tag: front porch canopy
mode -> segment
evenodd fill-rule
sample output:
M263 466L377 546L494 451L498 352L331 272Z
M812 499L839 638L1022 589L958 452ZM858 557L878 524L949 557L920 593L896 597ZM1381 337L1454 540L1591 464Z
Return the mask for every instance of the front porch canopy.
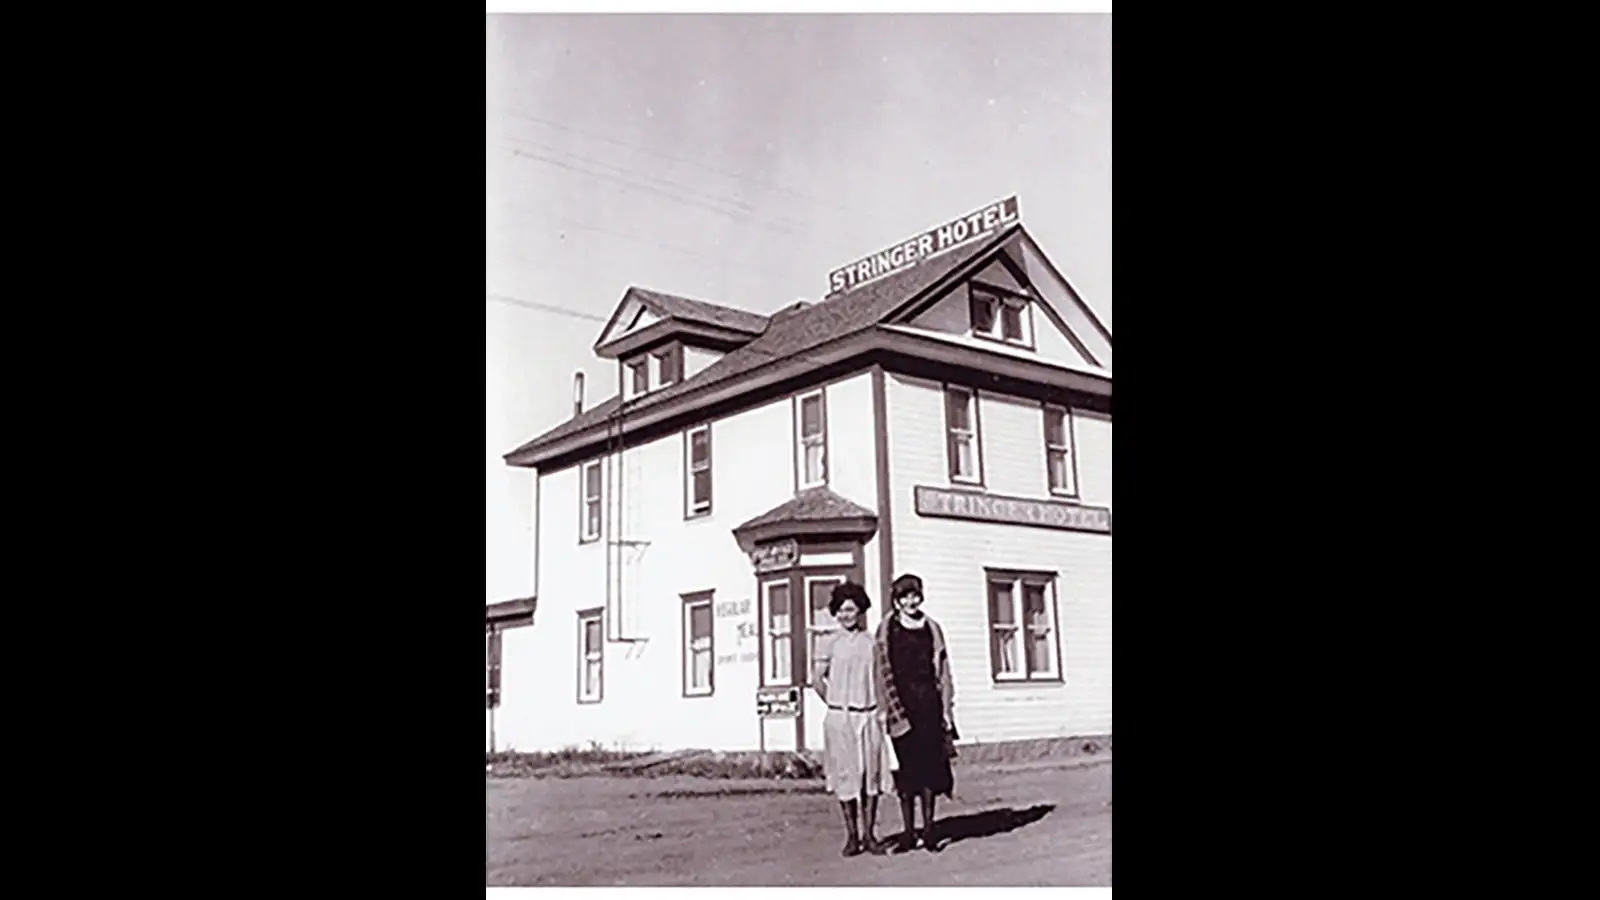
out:
M825 486L802 491L792 499L736 527L733 534L741 549L749 554L757 545L788 539L810 541L847 541L864 543L876 533L878 522L876 513L838 495Z

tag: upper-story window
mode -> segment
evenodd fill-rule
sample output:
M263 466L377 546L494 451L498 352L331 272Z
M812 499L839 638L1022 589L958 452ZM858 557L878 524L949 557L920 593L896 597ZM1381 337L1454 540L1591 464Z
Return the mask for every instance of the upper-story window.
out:
M652 384L656 387L665 387L675 382L676 377L673 352L669 349L664 349L650 354L650 365Z
M584 464L581 468L580 485L580 542L591 542L599 539L602 525L602 482L601 465L599 461Z
M826 406L823 392L816 392L800 396L796 401L797 471L798 488L803 489L827 484L826 450L827 446L826 425Z
M976 484L982 484L980 425L976 392L964 387L950 385L945 388L948 472L952 481Z
M710 514L712 509L711 430L709 424L693 428L686 432L685 464L685 476L686 518L693 518Z
M1048 486L1052 494L1067 496L1077 496L1070 411L1064 407L1046 405L1043 412L1044 416L1045 451Z
M650 385L648 360L641 358L627 364L629 382L630 396L637 397L649 392Z
M970 306L973 335L1021 346L1029 346L1031 342L1028 332L1028 300L972 285L970 289Z
M624 388L630 400L671 385L680 380L681 352L679 346L673 345L643 354L624 363Z

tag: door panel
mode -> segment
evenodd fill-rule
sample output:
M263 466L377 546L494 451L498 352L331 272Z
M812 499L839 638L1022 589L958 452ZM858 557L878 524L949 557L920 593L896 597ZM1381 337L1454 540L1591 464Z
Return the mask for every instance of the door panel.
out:
M795 686L796 638L804 632L803 621L795 615L799 589L793 574L785 573L778 576L764 578L761 583L758 625L759 636L760 684L765 687ZM794 717L759 718L761 746L765 751L799 750L799 727Z

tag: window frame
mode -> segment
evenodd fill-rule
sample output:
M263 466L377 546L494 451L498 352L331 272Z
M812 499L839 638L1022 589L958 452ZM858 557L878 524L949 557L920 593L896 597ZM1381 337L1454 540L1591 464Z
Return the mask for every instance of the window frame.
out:
M1046 487L1051 496L1075 499L1079 497L1079 486L1075 440L1074 416L1070 407L1058 404L1044 403L1042 407L1043 440L1045 453ZM1064 453L1066 460L1065 470L1068 483L1065 488L1057 488L1051 481L1050 455L1053 451ZM1062 416L1062 432L1064 443L1057 445L1050 443L1050 418L1054 413Z
M714 491L712 431L710 422L688 428L684 432L684 520L702 519L712 515L714 508ZM694 495L694 478L695 470L692 452L694 434L705 431L706 439L706 456L704 468L707 474L707 495L703 510L697 507Z
M980 393L977 389L963 385L947 383L942 386L941 396L944 406L944 438L947 460L947 476L952 484L985 487ZM950 399L953 394L965 395L969 403L972 452L975 472L967 476L957 475L956 468L959 457L955 450L954 440L957 434L951 419Z
M826 392L824 387L794 395L792 417L794 441L795 480L796 492L830 485L829 447L829 435ZM821 449L821 480L809 482L806 477L806 457L807 439L804 433L803 411L805 402L815 397L818 402L820 433L814 440Z
M795 659L793 634L795 626L794 599L790 577L785 573L782 577L762 579L758 593L759 683L761 687L797 687L794 668ZM781 635L774 635L770 628L770 594L773 587L781 587L788 594L789 606L789 629ZM771 650L777 638L781 638L784 643L789 646L789 663L790 671L786 679L778 680L772 674L772 664L775 660Z
M1022 349L1035 350L1035 319L1033 313L1034 298L1026 294L985 283L970 281L968 285L968 295L969 333L975 338ZM1020 333L1017 338L1005 338L1003 310L1007 307L1017 310ZM979 329L976 307L981 303L991 304L994 313L992 330Z
M576 650L577 670L576 687L577 703L581 705L594 705L603 702L605 677L605 609L597 607L578 611L576 615L578 625ZM592 621L598 625L598 646L595 652L594 661L598 663L597 677L592 694L585 694L585 681L590 660L589 653L585 647L587 624Z
M647 395L651 389L651 369L649 355L645 354L627 361L624 365L627 377L626 389L630 400ZM641 377L644 383L643 389L639 384Z
M680 615L681 633L680 637L682 694L683 698L699 698L715 696L715 666L716 654L714 592L705 591L681 595L682 606ZM702 606L706 608L710 626L703 651L707 656L707 684L701 689L692 684L693 661L695 653L702 652L692 647L692 610Z
M579 518L578 541L580 545L594 543L600 540L604 533L605 517L604 498L605 492L603 460L596 459L579 464ZM598 492L592 498L588 492L589 481L587 474L592 468L600 471ZM588 510L591 503L597 504L599 508L595 532L591 535L588 530L589 522Z
M805 597L805 624L807 635L806 645L807 669L805 686L816 688L815 655L817 642L823 634L833 633L840 630L837 622L833 622L831 627L820 628L814 620L815 611L811 604L811 586L816 583L841 584L849 580L844 574L830 575L807 575L802 578L803 590ZM831 620L832 616L826 611L826 603L822 611Z
M650 366L651 383L655 389L665 388L677 382L675 361L676 355L676 346L653 351L647 354Z
M984 582L985 602L992 684L1065 684L1062 634L1059 613L1059 575L1052 572L986 568ZM1023 586L1030 584L1045 588L1045 601L1052 652L1049 658L1054 670L1047 672L1034 672L1029 655L1030 626L1027 621ZM1011 607L1015 622L1014 629L1019 638L1017 645L1019 672L1011 673L1001 671L1001 656L995 636L999 626L994 613L993 588L998 585L1009 585L1011 599Z

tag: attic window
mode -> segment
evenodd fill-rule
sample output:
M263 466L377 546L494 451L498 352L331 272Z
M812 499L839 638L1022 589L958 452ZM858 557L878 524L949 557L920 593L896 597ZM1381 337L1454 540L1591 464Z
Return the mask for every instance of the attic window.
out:
M970 293L970 306L973 335L980 337L1025 346L1031 345L1027 335L1027 300L972 286Z
M652 391L667 387L682 380L681 367L681 348L675 345L650 351L625 361L624 387L630 399L638 398Z
M674 362L672 350L662 350L651 354L650 359L650 372L653 384L657 387L665 387L675 382Z
M650 388L649 377L649 368L645 359L641 359L627 364L630 375L630 386L632 396L640 396L648 392Z

